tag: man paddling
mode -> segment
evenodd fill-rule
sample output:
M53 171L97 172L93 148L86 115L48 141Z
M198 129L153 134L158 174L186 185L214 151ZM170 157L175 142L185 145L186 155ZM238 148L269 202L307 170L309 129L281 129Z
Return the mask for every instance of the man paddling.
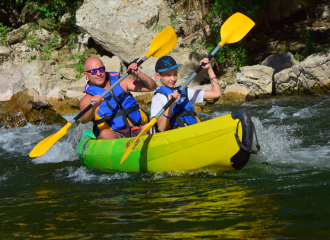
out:
M96 57L91 57L86 60L84 67L85 69L84 75L88 81L84 91L86 94L82 99L80 103L80 109L81 111L93 102L96 102L92 109L86 112L80 119L83 124L93 120L93 133L100 139L115 139L125 137L132 137L137 136L139 132L143 129L144 125L148 123L148 115L139 106L134 98L129 93L129 91L138 92L147 92L155 90L157 86L154 80L139 70L136 63L129 65L128 70L132 69L131 74L139 80L135 80L127 77L102 99L100 95L119 79L119 72L106 72L102 61Z
M151 117L154 117L165 105L172 97L177 99L167 108L162 116L157 120L158 130L162 132L168 130L178 128L197 123L199 120L196 116L195 110L193 104L198 103L202 103L204 99L216 98L222 96L221 90L214 72L208 58L205 58L200 61L200 65L203 63L207 64L202 68L207 70L211 83L212 90L197 90L190 88L185 89L181 95L176 91L181 87L175 87L177 80L177 69L179 66L173 58L169 56L164 56L159 58L155 66L155 76L161 82L162 86L156 90L155 95L152 99L151 108Z

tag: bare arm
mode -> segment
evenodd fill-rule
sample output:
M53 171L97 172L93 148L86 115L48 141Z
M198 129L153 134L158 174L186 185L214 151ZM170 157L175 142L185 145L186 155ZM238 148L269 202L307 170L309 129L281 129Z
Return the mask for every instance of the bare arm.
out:
M80 122L83 123L87 123L94 119L94 116L95 110L100 104L103 99L99 96L101 95L92 96L88 94L86 94L82 99L80 102L80 111L84 110L87 106L93 102L97 102L97 104L96 104L80 118Z
M171 116L172 109L177 102L180 98L180 94L179 93L175 91L175 92L167 96L169 101L172 97L176 98L176 99L165 111L162 116L161 115L157 121L158 129L161 132L168 130L172 129L171 128L169 121L169 117ZM166 116L168 117L165 117Z
M155 90L157 87L157 85L154 80L139 70L136 63L132 63L128 68L128 70L131 69L133 69L132 70L131 74L139 80L134 80L130 78L126 78L125 81L126 85L126 89L129 91L140 92L147 92Z
M204 58L200 63L201 65L203 62L208 63L202 68L207 69L209 77L210 77L211 87L212 90L205 90L204 93L204 99L217 98L222 96L220 85L219 85L216 77L208 58Z

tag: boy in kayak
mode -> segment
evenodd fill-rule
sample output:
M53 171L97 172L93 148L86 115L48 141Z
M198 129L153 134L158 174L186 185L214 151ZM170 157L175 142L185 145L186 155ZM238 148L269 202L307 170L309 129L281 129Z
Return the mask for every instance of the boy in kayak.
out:
M84 74L88 82L84 90L85 95L80 102L80 111L84 110L87 106L93 102L96 102L92 109L86 112L80 119L83 124L93 120L93 133L100 139L115 139L125 137L137 136L138 134L148 122L148 115L139 106L134 98L129 93L129 91L140 92L147 92L155 90L157 86L154 80L139 70L136 63L129 65L128 70L132 69L131 74L139 80L134 80L128 77L127 77L102 99L100 95L119 79L119 73L115 72L106 72L102 61L98 58L94 57L89 57L84 64L85 70Z
M156 115L170 99L174 97L176 100L164 113L157 121L158 130L162 132L168 130L182 127L200 122L197 118L193 104L198 103L202 103L204 99L217 98L222 96L221 90L214 72L208 58L205 58L200 61L200 65L203 63L207 64L202 68L207 70L211 81L212 90L205 90L203 89L197 90L190 88L186 88L180 95L177 91L181 86L175 87L177 80L177 69L179 66L173 58L169 56L163 56L156 62L155 69L155 75L162 85L159 89L157 89L151 103L151 117L157 116Z

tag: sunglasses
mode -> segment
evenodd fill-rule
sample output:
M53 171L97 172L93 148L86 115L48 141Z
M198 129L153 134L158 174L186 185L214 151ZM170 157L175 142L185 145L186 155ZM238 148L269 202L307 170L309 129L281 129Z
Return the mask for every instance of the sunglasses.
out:
M103 66L101 67L96 69L92 69L84 72L92 73L90 74L95 75L97 72L98 69L100 72L100 73L104 73L105 71L105 66Z

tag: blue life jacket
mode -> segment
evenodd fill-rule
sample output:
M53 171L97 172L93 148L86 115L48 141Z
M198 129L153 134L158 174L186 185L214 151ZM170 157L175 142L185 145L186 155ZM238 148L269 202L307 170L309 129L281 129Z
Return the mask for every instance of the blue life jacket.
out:
M123 88L118 84L112 91L113 94L109 93L105 95L104 99L101 103L94 120L93 121L94 125L93 130L94 134L99 135L98 131L103 127L105 122L107 124L107 128L111 128L113 130L119 130L127 127L129 130L130 128L127 118L131 121L134 126L140 126L148 122L148 118L147 114L138 106L136 99L122 89ZM107 90L97 86L91 85L88 82L83 92L92 95L100 95ZM113 85L119 78L119 73L115 72L107 72L107 78L110 79L110 85ZM145 116L141 116L142 113ZM98 129L96 129L96 125Z
M199 122L197 119L194 106L193 105L189 100L186 88L181 94L180 100L173 106L171 114L169 121L172 128L173 129L186 126L189 125L195 124ZM165 95L168 100L168 95L174 92L174 90L179 90L180 86L172 90L169 88L165 86L161 86L160 88L156 90L155 94L159 93Z

